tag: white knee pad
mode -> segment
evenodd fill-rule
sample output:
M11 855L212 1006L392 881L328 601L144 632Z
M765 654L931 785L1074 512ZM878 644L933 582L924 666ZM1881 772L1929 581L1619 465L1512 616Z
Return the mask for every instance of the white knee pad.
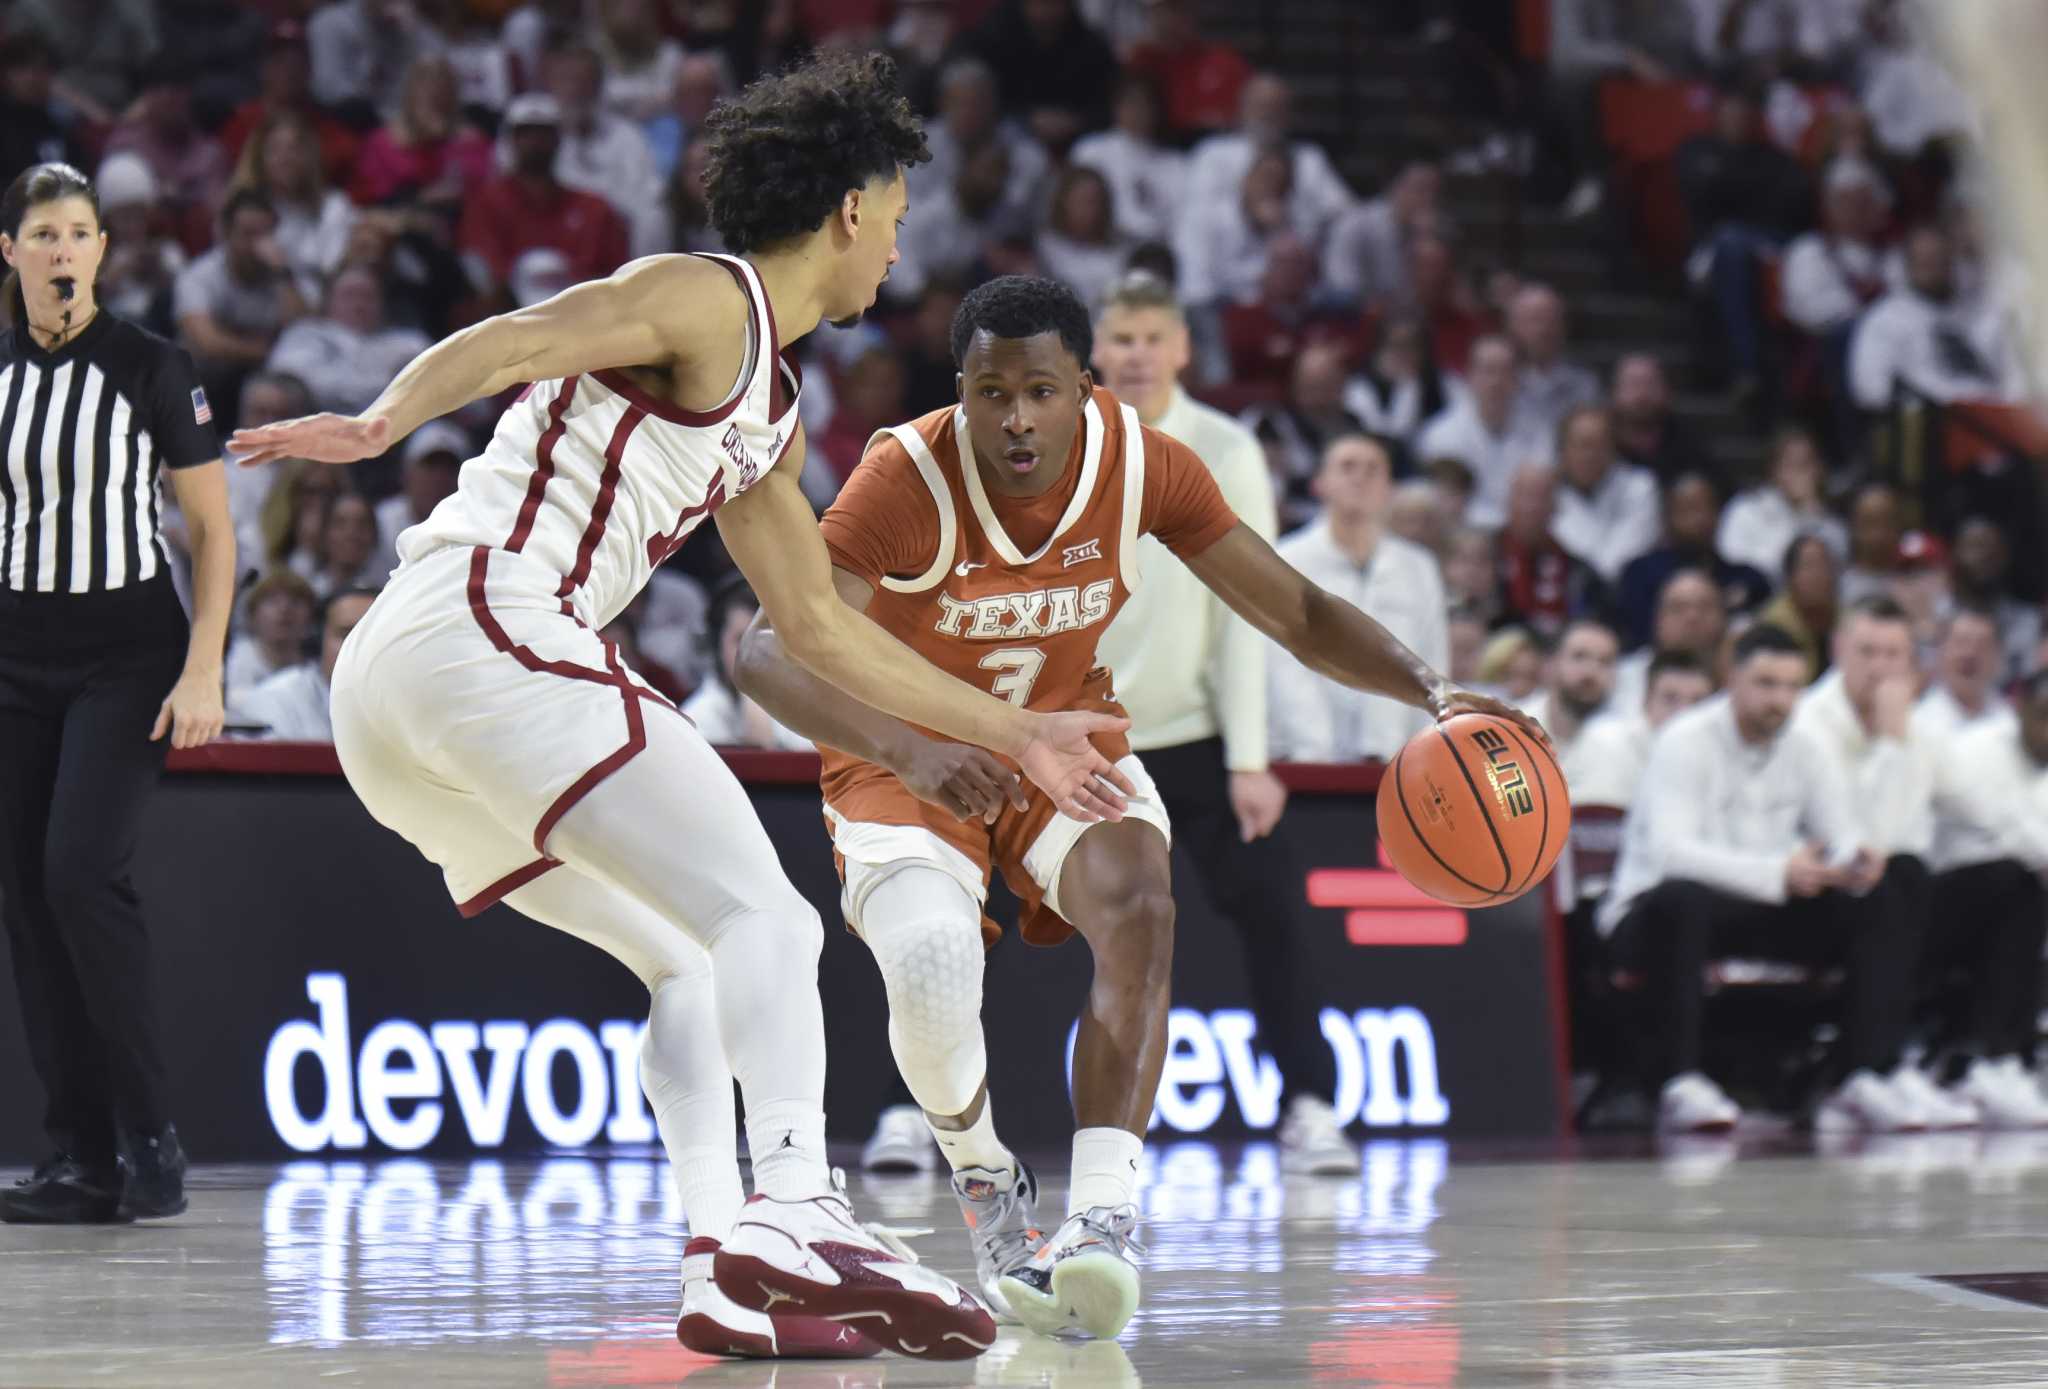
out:
M929 867L907 867L891 874L869 892L861 912L861 933L883 973L890 1009L890 1039L902 1077L922 1107L935 1114L955 1114L970 1104L985 1077L986 1061L980 1020L984 959L978 903L949 874Z

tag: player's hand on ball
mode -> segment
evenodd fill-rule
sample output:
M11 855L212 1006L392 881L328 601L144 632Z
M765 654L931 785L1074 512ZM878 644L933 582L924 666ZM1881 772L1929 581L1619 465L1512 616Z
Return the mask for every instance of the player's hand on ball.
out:
M1523 711L1496 698L1446 683L1431 694L1429 705L1431 714L1439 722L1464 713L1481 713L1508 720L1541 742L1543 746L1554 754L1550 738L1539 722Z
M390 420L381 416L369 417L323 413L250 429L237 429L228 441L228 450L243 467L254 467L289 457L325 463L347 463L378 456L392 445Z
M1006 804L1021 812L1029 807L1028 797L1017 774L986 750L971 745L917 736L907 753L890 768L913 794L963 820L979 817L992 824Z
M1051 797L1063 813L1088 823L1120 820L1135 786L1089 742L1092 734L1123 731L1129 720L1115 715L1077 711L1028 714L1035 723L1033 736L1018 759L1024 774Z

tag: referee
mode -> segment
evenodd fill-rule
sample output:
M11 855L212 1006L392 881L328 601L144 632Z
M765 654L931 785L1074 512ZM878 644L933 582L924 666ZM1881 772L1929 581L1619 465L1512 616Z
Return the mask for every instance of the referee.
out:
M1172 819L1175 845L1187 849L1218 910L1240 934L1258 1033L1280 1070L1285 1108L1278 1134L1282 1172L1292 1175L1352 1175L1362 1160L1334 1117L1335 1058L1320 1029L1320 1004L1296 942L1302 930L1303 876L1285 839L1271 835L1285 807L1286 789L1268 769L1266 639L1234 614L1153 537L1139 540L1141 583L1099 641L1099 660L1114 671L1117 697L1132 721L1128 739L1151 775ZM1229 416L1189 399L1176 380L1190 360L1189 332L1180 307L1165 281L1136 271L1110 289L1097 324L1094 356L1098 379L1136 410L1145 424L1189 446L1209 467L1222 494L1242 520L1270 541L1276 528L1276 510L1261 445Z
M9 268L0 296L9 324L0 342L0 898L30 1055L47 1097L45 1124L56 1150L29 1178L0 1193L0 1220L41 1223L101 1223L182 1212L185 1158L168 1117L142 910L129 877L144 809L169 746L206 743L223 725L222 656L233 588L234 544L219 449L192 361L183 350L99 308L94 283L106 246L96 194L87 177L68 165L46 162L20 174L0 199L0 253ZM158 524L158 473L166 466L190 534L196 620L190 627L174 591Z

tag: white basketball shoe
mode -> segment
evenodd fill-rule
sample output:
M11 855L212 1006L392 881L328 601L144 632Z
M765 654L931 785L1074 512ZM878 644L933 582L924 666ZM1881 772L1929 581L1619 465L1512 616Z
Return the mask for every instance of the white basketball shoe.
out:
M1707 1133L1732 1131L1740 1119L1741 1109L1713 1081L1701 1072L1691 1071L1672 1077L1662 1088L1659 1105L1659 1127L1662 1131L1676 1133Z
M977 1278L984 1300L1000 1323L1018 1321L999 1287L1003 1278L1025 1267L1047 1238L1037 1222L1036 1204L1038 1193L1034 1173L1019 1159L1008 1172L974 1166L953 1173L952 1186L964 1220L970 1232L976 1259Z
M931 1174L936 1168L937 1146L921 1110L913 1104L886 1107L880 1114L876 1129L862 1152L862 1169L871 1173L908 1173Z
M797 1314L752 1312L735 1304L718 1289L713 1277L713 1264L721 1243L711 1236L694 1237L686 1245L682 1268L683 1301L676 1325L676 1338L685 1348L708 1355L754 1358L865 1358L879 1354L882 1347L848 1323Z
M1999 1130L2035 1129L2048 1126L2048 1106L2033 1078L2026 1071L2015 1055L1996 1060L1980 1059L1973 1062L1963 1081L1956 1087L1955 1094L1974 1108L1984 1127Z
M1902 1062L1888 1078L1892 1088L1919 1108L1930 1130L1950 1130L1974 1128L1981 1123L1976 1105L1937 1086L1922 1070L1908 1062Z
M1114 1208L1098 1206L1069 1217L1023 1266L998 1281L1002 1296L1022 1323L1044 1335L1086 1335L1108 1340L1121 1332L1137 1309L1140 1282L1135 1258L1142 1250L1133 1237L1138 1218L1137 1207L1128 1204Z
M1928 1127L1928 1116L1913 1096L1903 1093L1873 1071L1863 1068L1854 1073L1823 1101L1816 1115L1816 1127L1824 1131L1845 1132L1893 1133L1923 1131Z
M850 1325L885 1348L919 1358L945 1360L973 1358L985 1351L997 1335L995 1321L983 1304L949 1278L923 1266L895 1233L856 1221L837 1172L834 1191L800 1201L779 1201L757 1193L746 1203L732 1231L714 1257L713 1272L718 1289L743 1309L781 1315L797 1314Z
M1279 1129L1280 1167L1284 1175L1351 1176L1361 1173L1362 1161L1357 1147L1349 1140L1336 1120L1335 1110L1320 1097L1304 1094L1291 1099Z

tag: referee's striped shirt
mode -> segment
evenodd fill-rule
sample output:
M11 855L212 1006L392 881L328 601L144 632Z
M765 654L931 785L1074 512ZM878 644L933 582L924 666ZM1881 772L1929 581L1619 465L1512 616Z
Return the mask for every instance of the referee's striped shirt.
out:
M82 330L51 352L36 346L25 323L16 323L0 341L0 570L5 588L19 592L82 594L120 588L169 573L159 527L159 471L203 464L221 457L208 403L191 358L183 349L102 309Z

